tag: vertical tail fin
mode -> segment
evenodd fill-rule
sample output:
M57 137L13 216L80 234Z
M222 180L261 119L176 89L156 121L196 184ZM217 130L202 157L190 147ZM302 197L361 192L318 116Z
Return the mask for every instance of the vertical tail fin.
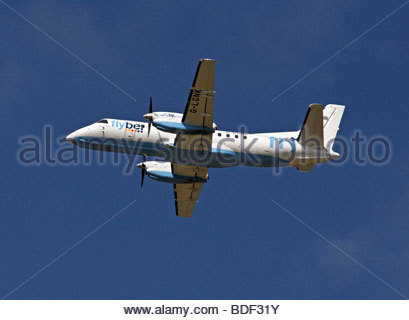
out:
M301 129L297 140L303 147L303 153L300 158L297 158L298 162L296 166L298 170L306 172L310 171L318 163L325 163L331 158L338 158L340 155L332 150L333 145L345 107L346 106L329 104L324 109L322 104L311 104L309 108Z
M298 137L297 140L301 145L312 146L318 148L325 146L324 141L324 136L325 138L323 127L324 120L323 119L323 106L320 104L311 104L308 110Z
M333 144L342 118L345 106L341 105L329 104L324 108L323 115L324 137L324 145L328 152L332 151Z

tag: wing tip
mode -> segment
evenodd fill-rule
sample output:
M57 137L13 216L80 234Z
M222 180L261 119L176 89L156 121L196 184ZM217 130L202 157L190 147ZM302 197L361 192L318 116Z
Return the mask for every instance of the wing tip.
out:
M313 103L309 105L309 108L313 109L317 108L318 109L323 109L323 105L318 103Z

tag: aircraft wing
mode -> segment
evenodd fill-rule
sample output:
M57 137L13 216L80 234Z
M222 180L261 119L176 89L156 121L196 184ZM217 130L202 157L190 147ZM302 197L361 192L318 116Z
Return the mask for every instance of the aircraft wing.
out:
M190 150L208 151L211 152L212 140L212 134L213 130L214 88L215 60L207 59L200 59L196 72L182 119L182 123L190 126L203 127L203 134L188 134L178 133L173 144L179 148Z
M204 182L193 182L195 183L174 184L174 196L176 211L176 216L187 217L191 217L195 206L198 201L199 196ZM177 164L172 164L172 171L174 175L181 175L186 176L199 177L206 180L207 176L208 168L196 166L189 166Z
M182 123L189 126L199 127L203 128L203 134L188 134L178 133L174 143L176 147L188 150L205 151L211 152L212 148L212 135L213 131L214 91L215 61L208 59L201 59L199 62L182 119ZM203 182L195 182L184 184L174 184L174 195L176 211L177 216L187 217L191 217L203 186ZM207 179L208 168L204 166L195 166L172 163L172 171L174 175L181 175L186 176L199 177L205 180Z
M207 129L213 130L213 116L214 94L215 60L207 59L200 59L196 72L182 119L182 123L193 126L202 127L206 130Z

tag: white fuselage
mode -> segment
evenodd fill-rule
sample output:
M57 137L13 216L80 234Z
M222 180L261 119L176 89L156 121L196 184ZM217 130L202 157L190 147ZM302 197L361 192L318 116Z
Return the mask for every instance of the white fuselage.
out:
M225 167L241 165L265 167L272 166L297 166L301 158L317 159L316 150L306 150L297 141L298 131L288 132L266 133L252 134L218 130L212 133L212 150L204 154L195 150L185 150L173 145L177 134L162 131L152 126L148 137L148 123L128 120L105 119L80 129L67 136L67 140L80 146L80 147L128 153L142 154L149 156L161 157L172 162L210 167Z

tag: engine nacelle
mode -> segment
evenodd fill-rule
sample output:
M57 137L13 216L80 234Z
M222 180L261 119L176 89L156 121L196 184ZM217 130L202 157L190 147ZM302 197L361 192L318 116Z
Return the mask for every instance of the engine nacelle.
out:
M188 176L173 174L170 162L146 161L138 164L136 166L146 171L146 175L152 179L161 182L171 183L174 184L200 182L207 182L208 176L204 179L197 177Z
M211 134L217 129L217 125L213 122L213 128L209 128L200 126L195 126L189 125L182 123L183 114L179 113L167 112L155 112L153 113L149 113L144 115L145 118L152 121L152 125L156 127L157 129L165 132L174 133L182 132L185 134Z

